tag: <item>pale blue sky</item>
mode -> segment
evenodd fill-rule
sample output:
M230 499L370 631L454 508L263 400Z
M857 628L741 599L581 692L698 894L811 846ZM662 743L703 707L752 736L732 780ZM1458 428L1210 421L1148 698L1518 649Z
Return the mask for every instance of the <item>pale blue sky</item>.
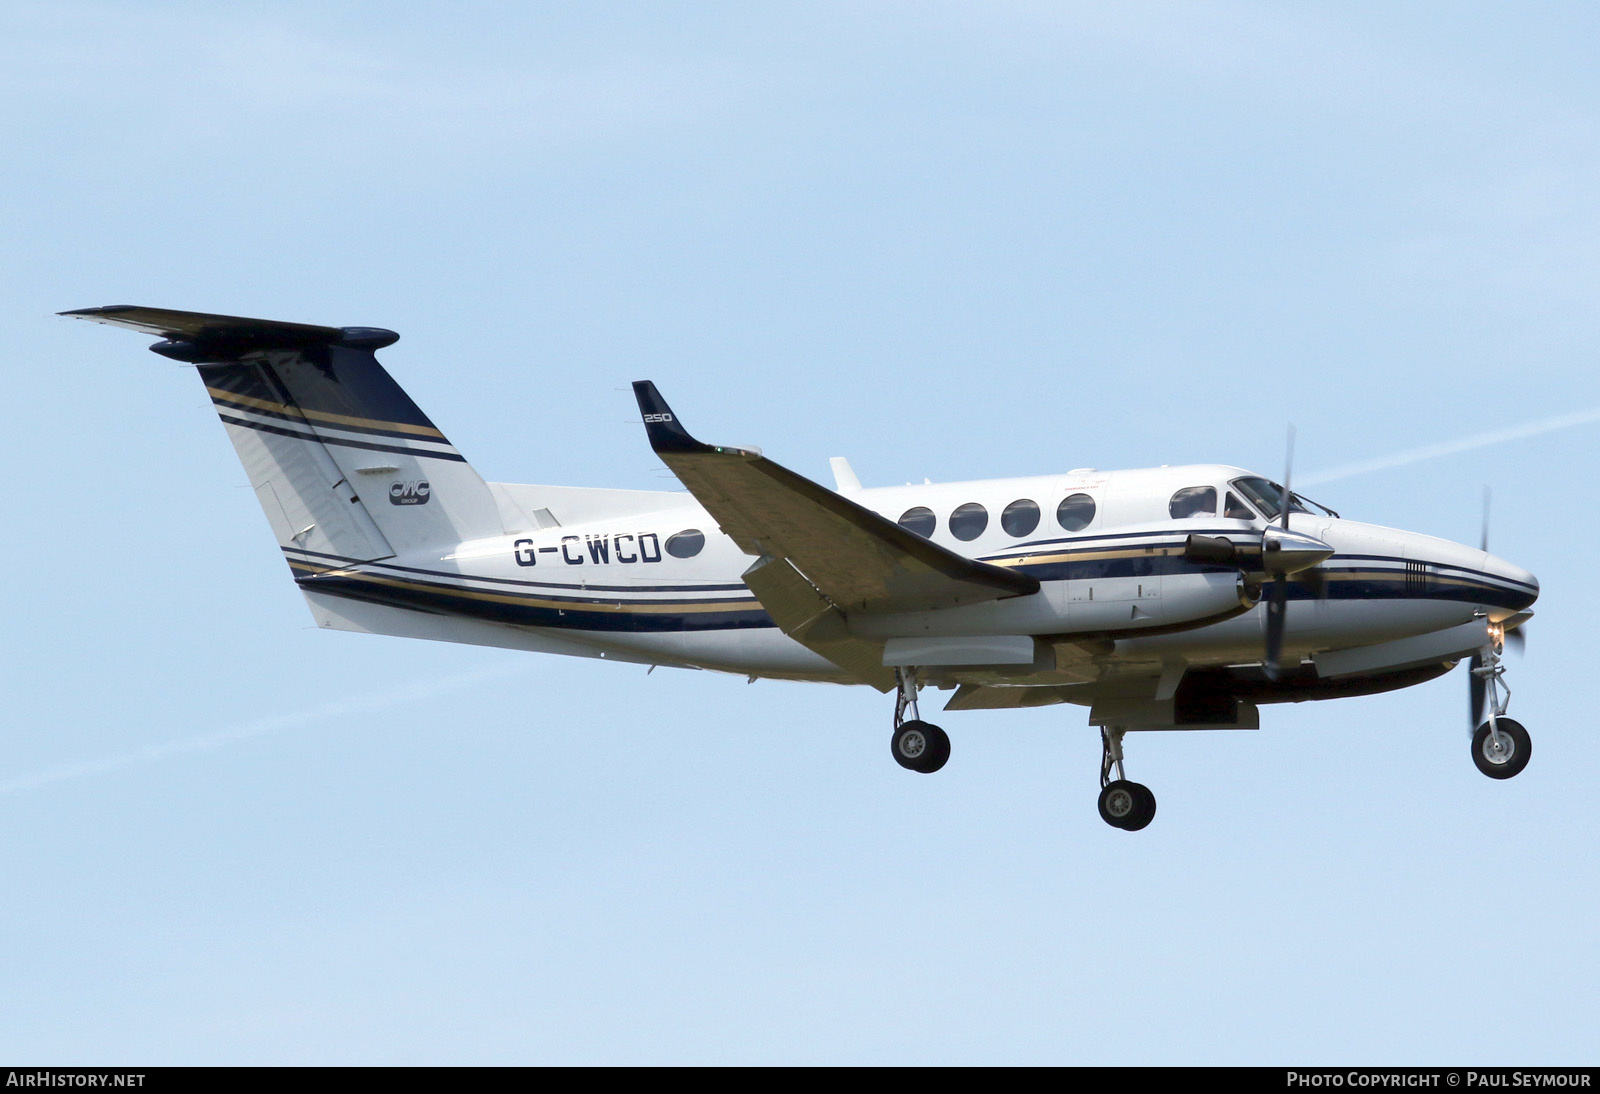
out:
M941 716L955 754L936 778L903 773L887 755L891 702L869 690L792 685L315 631L198 383L131 334L52 318L59 309L134 303L401 331L383 361L481 471L498 480L669 488L636 423L628 381L651 377L700 436L746 444L826 482L828 456L848 454L866 484L1218 460L1279 474L1285 422L1298 426L1297 475L1329 471L1599 408L1600 9L1584 4L333 4L0 4L0 194L12 505L0 792L0 1059L63 1063L872 1062L1593 1063L1600 1004L1592 664L1595 420L1324 482L1311 493L1349 516L1473 542L1484 484L1494 487L1493 547L1544 582L1526 658L1512 661L1513 710L1535 739L1531 767L1509 784L1483 779L1468 759L1463 674L1388 696L1265 709L1260 733L1146 734L1130 740L1129 770L1159 796L1157 821L1137 836L1108 829L1094 812L1099 740L1079 707Z

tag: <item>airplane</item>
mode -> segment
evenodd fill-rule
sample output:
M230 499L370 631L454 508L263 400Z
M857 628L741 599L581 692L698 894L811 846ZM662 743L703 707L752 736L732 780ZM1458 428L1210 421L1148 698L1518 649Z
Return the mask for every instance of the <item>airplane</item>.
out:
M633 384L648 443L688 493L486 482L376 360L400 335L382 328L318 326L117 304L59 313L160 337L149 349L197 368L312 615L320 627L791 680L867 685L895 698L890 754L910 772L936 773L950 757L950 736L919 713L924 688L951 692L945 711L1027 708L1066 703L1084 707L1103 739L1098 812L1115 829L1141 831L1155 817L1154 793L1126 776L1123 739L1131 730L1259 729L1259 705L1381 693L1433 680L1467 659L1473 762L1486 776L1505 780L1523 771L1532 752L1528 730L1508 716L1502 649L1528 619L1540 585L1528 572L1479 548L1347 519L1258 473L1219 464L1110 471L1082 468L1038 477L865 488L845 458L834 458L832 490L748 448L705 444L693 437L650 380Z

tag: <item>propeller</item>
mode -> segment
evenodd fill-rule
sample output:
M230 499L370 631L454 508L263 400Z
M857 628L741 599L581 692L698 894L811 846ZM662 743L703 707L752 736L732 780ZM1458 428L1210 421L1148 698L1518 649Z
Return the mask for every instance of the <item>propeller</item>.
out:
M1512 620L1506 620L1501 636L1502 642L1511 646L1520 654L1525 650L1526 636L1520 625L1525 621L1525 617L1519 617ZM1480 541L1480 549L1487 554L1489 538L1490 512L1492 495L1490 487L1486 485L1483 490L1483 510Z
M1335 553L1334 548L1316 537L1292 530L1290 524L1294 498L1292 490L1292 468L1295 431L1292 425L1287 430L1285 472L1276 527L1269 525L1262 535L1262 569L1272 580L1266 599L1264 672L1270 680L1277 680L1281 673L1281 657L1286 627L1286 618L1290 576L1310 571ZM1305 578L1324 595L1325 589L1319 576L1309 572Z
M1483 489L1483 506L1480 545L1480 549L1486 553L1488 549L1490 512L1492 496L1491 488L1486 484Z
M1314 536L1290 528L1290 515L1294 496L1290 488L1295 431L1292 425L1288 428L1286 466L1278 512L1261 535L1259 564L1227 538L1191 534L1185 542L1184 557L1194 562L1232 564L1239 568L1253 595L1259 589L1266 603L1263 669L1268 679L1276 681L1280 675L1280 663L1286 628L1286 616L1290 576L1305 573L1304 579L1321 597L1326 595L1325 581L1313 569L1336 552L1333 547ZM1255 584L1263 576L1270 582L1270 588Z
M1268 571L1274 579L1267 601L1264 669L1269 680L1277 680L1280 672L1279 664L1285 628L1288 585L1288 572L1284 570L1273 571L1269 564ZM1292 502L1291 480L1295 431L1292 423L1287 430L1285 472L1279 513L1282 530L1289 533ZM1263 561L1267 560L1269 531L1263 535Z

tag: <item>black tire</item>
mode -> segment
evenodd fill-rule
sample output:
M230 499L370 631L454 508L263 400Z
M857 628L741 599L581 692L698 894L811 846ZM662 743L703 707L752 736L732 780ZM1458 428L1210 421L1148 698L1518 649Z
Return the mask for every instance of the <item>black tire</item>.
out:
M925 764L920 770L924 773L933 773L939 771L947 762L951 754L951 743L947 734L939 727L935 725L927 725L932 745Z
M1140 801L1136 790L1137 784L1124 780L1113 780L1101 791L1098 802L1098 806L1101 817L1109 825L1116 828L1127 829L1131 820L1137 819Z
M1136 799L1135 814L1122 826L1129 831L1138 831L1148 826L1154 818L1156 811L1156 799L1151 790L1142 784L1130 783L1129 786Z
M1496 751L1491 744L1490 726L1487 721L1476 730L1472 741L1472 758L1479 771L1490 778L1509 779L1520 773L1527 765L1531 756L1531 738L1527 731L1519 722L1503 716L1496 719L1501 738L1510 740L1507 751Z
M950 757L951 746L947 734L937 726L917 720L910 720L901 724L895 731L891 740L891 750L895 760L904 768L921 773L932 773L941 769Z

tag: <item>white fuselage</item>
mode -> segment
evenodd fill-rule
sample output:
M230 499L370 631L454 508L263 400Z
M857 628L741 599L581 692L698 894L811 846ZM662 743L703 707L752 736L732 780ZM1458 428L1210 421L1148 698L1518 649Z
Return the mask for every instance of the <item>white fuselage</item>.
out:
M1093 638L1099 650L1070 667L973 668L973 678L1019 684L1085 681L1170 663L1215 667L1261 660L1264 608L1242 609L1237 569L1188 563L1178 556L1191 533L1257 543L1269 522L1229 485L1251 473L1219 464L854 490L848 498L896 522L915 509L932 515L931 541L971 558L1032 573L1041 580L1038 594L948 609L851 619L852 631L874 641L913 637L1030 636L1059 643ZM550 505L550 526L463 543L444 557L407 557L364 565L363 574L389 583L396 605L408 602L512 630L492 643L785 678L845 680L839 668L777 630L740 578L752 562L689 495L568 490L565 504ZM1294 662L1317 651L1368 645L1449 628L1483 615L1502 620L1534 601L1539 587L1531 574L1485 552L1431 537L1310 512L1294 512L1290 526L1326 542L1336 553L1292 589L1283 652ZM1171 513L1208 488L1215 493L1211 511L1174 519ZM496 485L515 506L521 492L548 503L552 488ZM335 574L301 581L308 594L339 591ZM960 666L945 673L960 682Z

